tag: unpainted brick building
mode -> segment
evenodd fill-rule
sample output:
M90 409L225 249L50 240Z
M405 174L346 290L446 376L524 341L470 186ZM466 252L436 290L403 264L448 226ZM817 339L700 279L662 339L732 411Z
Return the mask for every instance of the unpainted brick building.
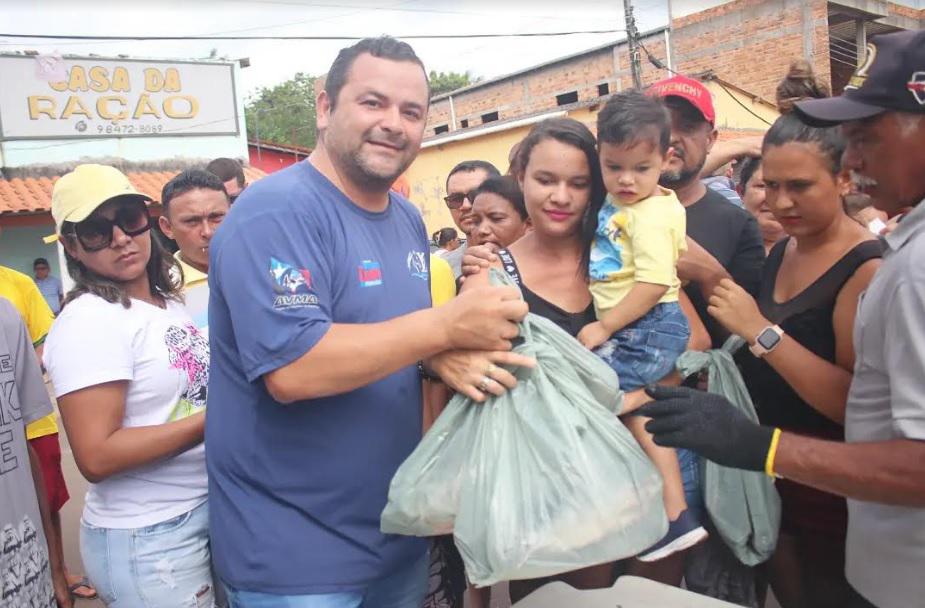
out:
M843 0L838 2L822 0L670 0L670 27L642 34L642 80L645 85L670 75L673 71L697 77L714 76L759 99L774 102L776 85L786 73L791 61L800 57L810 61L820 78L838 93L850 77L869 36L892 31L925 27L925 9L916 9L917 0L901 0L897 3L874 0ZM508 75L492 79L433 98L425 137L439 138L444 134L499 121L508 121L590 102L633 85L625 40L586 50Z

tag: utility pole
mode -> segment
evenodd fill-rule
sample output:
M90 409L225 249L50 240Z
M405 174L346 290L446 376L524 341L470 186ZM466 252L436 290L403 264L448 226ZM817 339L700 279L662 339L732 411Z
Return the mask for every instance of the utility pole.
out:
M640 58L638 39L638 34L633 13L632 0L624 0L626 31L627 41L630 58L630 66L633 79L634 87L638 89L642 89L642 84Z

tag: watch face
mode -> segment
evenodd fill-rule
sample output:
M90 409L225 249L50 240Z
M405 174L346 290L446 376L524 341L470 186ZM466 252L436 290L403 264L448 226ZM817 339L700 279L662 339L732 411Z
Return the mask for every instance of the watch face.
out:
M766 328L757 338L757 343L766 350L769 350L778 344L781 339L780 335L771 328Z

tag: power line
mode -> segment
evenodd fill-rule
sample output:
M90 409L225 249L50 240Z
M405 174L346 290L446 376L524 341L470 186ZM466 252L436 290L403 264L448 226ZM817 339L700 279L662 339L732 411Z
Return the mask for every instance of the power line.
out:
M239 29L214 32L205 35L217 35L234 34L242 32L256 31L284 27L290 27L296 25L303 25L308 23L315 24L320 22L334 20L356 15L368 11L372 12L394 10L404 10L397 7L413 2L415 0L406 0L393 5L384 7L356 7L360 10L354 10L349 12L297 21L292 21L285 24L258 26ZM339 5L319 5L335 7ZM348 8L343 5L338 8ZM316 5L302 5L309 7Z
M718 80L714 80L718 86L726 92L729 97L733 99L736 103L744 109L750 114L757 118L766 124L766 125L771 126L772 124L764 118L756 113L743 103L730 91L720 82Z
M289 6L311 8L355 8L360 10L402 12L429 14L458 15L480 17L498 17L495 14L480 12L443 9L427 8L404 8L400 6L411 2L403 2L391 7L383 7L368 5L364 6L323 3L306 3L289 0L235 0L238 2L271 5ZM588 17L570 17L559 15L555 16L549 15L523 15L524 17L548 20L565 21L585 21ZM660 0L650 0L656 2Z
M750 114L769 126L772 124L743 103L717 79L712 80L722 89L740 106ZM685 75L669 68L659 59L654 56L645 46L640 40L639 45L656 68L664 69L674 75Z
M214 36L280 28L308 24L306 23L316 24L320 22L334 20L356 15L367 11L371 12L393 10L403 10L396 8L415 1L413 0L407 0L385 7L356 7L361 10L355 10L350 12L313 18L299 21L293 21L283 24L269 25L218 31L205 34L203 36ZM107 42L85 42L67 43L58 46L77 46L93 44L110 44L119 42L119 40ZM325 4L321 5L303 4L299 3L298 6L312 7L316 6L345 8L342 6ZM0 43L0 45L7 46L19 46L19 43Z
M176 41L219 40L296 40L319 41L340 41L357 40L367 37L360 35L300 36L290 35L244 36L102 36L80 35L36 34L20 34L0 33L0 37L9 38L99 41ZM588 34L610 34L626 32L622 29L607 29L603 30L585 30L546 32L508 33L445 34L427 34L395 35L394 38L407 40L414 39L467 39L490 38L545 37L555 37Z

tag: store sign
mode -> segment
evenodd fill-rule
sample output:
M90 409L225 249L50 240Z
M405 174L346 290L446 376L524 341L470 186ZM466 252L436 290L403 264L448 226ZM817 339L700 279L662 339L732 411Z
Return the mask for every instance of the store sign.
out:
M198 135L237 135L239 131L233 66L229 64L173 63L133 60L107 60L95 58L66 58L19 56L0 56L0 139L42 139Z

